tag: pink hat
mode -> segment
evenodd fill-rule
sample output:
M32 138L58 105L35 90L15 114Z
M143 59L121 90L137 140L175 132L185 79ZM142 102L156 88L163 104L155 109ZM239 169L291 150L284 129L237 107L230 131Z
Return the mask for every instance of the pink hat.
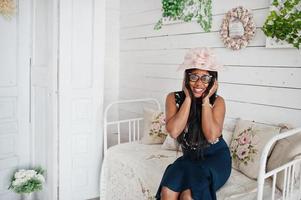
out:
M216 57L212 50L208 48L192 48L194 49L190 49L186 54L184 58L184 62L179 66L177 70L184 70L194 68L211 71L219 71L222 67L222 65L218 64L215 57Z

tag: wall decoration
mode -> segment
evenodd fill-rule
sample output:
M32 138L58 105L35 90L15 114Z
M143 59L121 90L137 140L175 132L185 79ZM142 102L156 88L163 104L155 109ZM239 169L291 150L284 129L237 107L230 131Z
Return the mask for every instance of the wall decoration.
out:
M247 9L240 6L235 8L234 8L227 12L223 20L221 25L220 34L221 38L224 43L225 47L235 50L238 50L247 46L250 41L254 38L255 34L256 27L254 22L252 13Z
M301 40L301 0L273 0L271 6L269 15L266 20L262 28L263 32L267 37L266 43L266 47L271 48L286 48L291 47L300 48Z
M0 0L0 16L1 14L4 18L8 19L12 17L15 12L15 8L16 8L15 4L13 0Z
M162 0L162 18L158 21L154 27L155 30L161 29L161 28L164 24L168 24L177 22L183 20L181 21L190 22L188 21L196 20L199 25L203 28L205 32L209 32L211 28L212 20L212 1L210 0Z

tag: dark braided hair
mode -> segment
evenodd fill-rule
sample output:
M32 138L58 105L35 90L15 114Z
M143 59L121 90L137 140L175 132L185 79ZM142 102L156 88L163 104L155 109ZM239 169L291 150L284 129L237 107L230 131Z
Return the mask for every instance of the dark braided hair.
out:
M186 140L187 141L191 144L192 144L197 147L194 151L196 151L196 154L192 152L193 159L199 159L199 158L201 154L201 159L204 159L203 154L204 150L209 144L206 139L204 135L203 130L201 126L202 114L202 97L197 98L195 97L194 96L190 87L188 74L195 70L196 69L189 69L185 70L185 85L189 92L191 99L191 104L190 111L187 123L188 129L188 134L185 135L185 129L177 138L177 140L179 144L183 144L184 142L184 135ZM215 71L208 71L210 75L214 76L213 77L206 90L205 89L205 94L208 94L214 83L214 80L217 80L219 74ZM209 98L210 102L212 106L215 101L216 97L216 92ZM188 150L184 149L183 149L183 152ZM194 150L189 150L187 151L190 152Z

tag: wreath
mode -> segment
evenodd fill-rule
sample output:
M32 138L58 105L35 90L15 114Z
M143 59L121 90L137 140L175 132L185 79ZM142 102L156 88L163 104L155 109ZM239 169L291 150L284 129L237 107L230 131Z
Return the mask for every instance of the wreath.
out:
M1 15L5 18L9 19L15 12L16 7L14 1L12 0L0 0L0 15Z
M221 38L224 43L225 47L230 48L234 50L238 50L247 46L250 41L254 38L255 32L256 27L254 22L252 13L247 9L242 7L243 6L239 6L228 11L223 19L221 26L220 33Z

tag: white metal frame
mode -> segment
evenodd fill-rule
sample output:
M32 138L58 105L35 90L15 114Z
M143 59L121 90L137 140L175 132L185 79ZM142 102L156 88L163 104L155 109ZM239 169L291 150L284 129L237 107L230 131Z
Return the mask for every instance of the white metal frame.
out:
M266 172L266 166L268 154L274 143L281 139L294 135L301 133L301 127L277 135L270 140L265 146L261 156L259 173L257 182L258 182L257 189L257 200L263 200L264 181L270 177L273 177L271 199L274 200L275 198L277 173L284 171L284 188L282 194L282 200L301 200L301 176L300 178L299 187L294 185L294 181L295 169L299 164L301 168L301 158L289 162L273 170ZM160 110L160 105L157 99L151 98L147 98L143 99L121 100L113 102L108 105L105 110L104 117L104 152L104 156L106 156L107 148L107 127L110 125L117 125L118 131L118 144L120 144L120 123L128 123L129 127L129 142L131 142L132 132L134 133L133 141L137 140L136 139L136 124L137 122L138 138L140 137L139 128L139 122L143 120L143 118L133 118L115 121L108 122L108 113L110 108L114 105L119 104L134 103L151 102L151 101L156 103L158 110ZM301 140L300 143L301 146Z
M257 200L263 200L263 192L265 179L268 179L269 177L273 177L271 199L274 200L275 198L276 183L277 173L284 171L283 189L282 194L282 200L301 200L301 178L299 177L300 181L299 184L299 188L294 184L295 180L294 181L295 170L298 165L301 166L301 158L289 162L273 170L266 172L266 166L268 154L274 143L281 139L301 133L301 128L296 128L280 134L275 136L270 140L268 142L265 146L261 156L260 163L260 167L259 171L258 180ZM301 146L301 140L300 143Z
M108 122L108 113L110 109L113 105L120 104L140 103L147 102L152 102L156 104L158 110L161 110L160 104L158 100L153 98L144 98L140 99L122 100L115 101L109 104L106 108L104 114L104 127L103 148L104 156L106 156L107 148L107 127L110 125L117 125L118 143L119 145L120 143L120 124L123 123L128 123L129 133L129 142L132 142L131 137L132 139L132 131L133 133L133 141L140 138L140 131L139 126L140 128L140 123L143 119L143 117L126 119L125 120L121 120ZM136 126L137 128L137 138L136 135Z

